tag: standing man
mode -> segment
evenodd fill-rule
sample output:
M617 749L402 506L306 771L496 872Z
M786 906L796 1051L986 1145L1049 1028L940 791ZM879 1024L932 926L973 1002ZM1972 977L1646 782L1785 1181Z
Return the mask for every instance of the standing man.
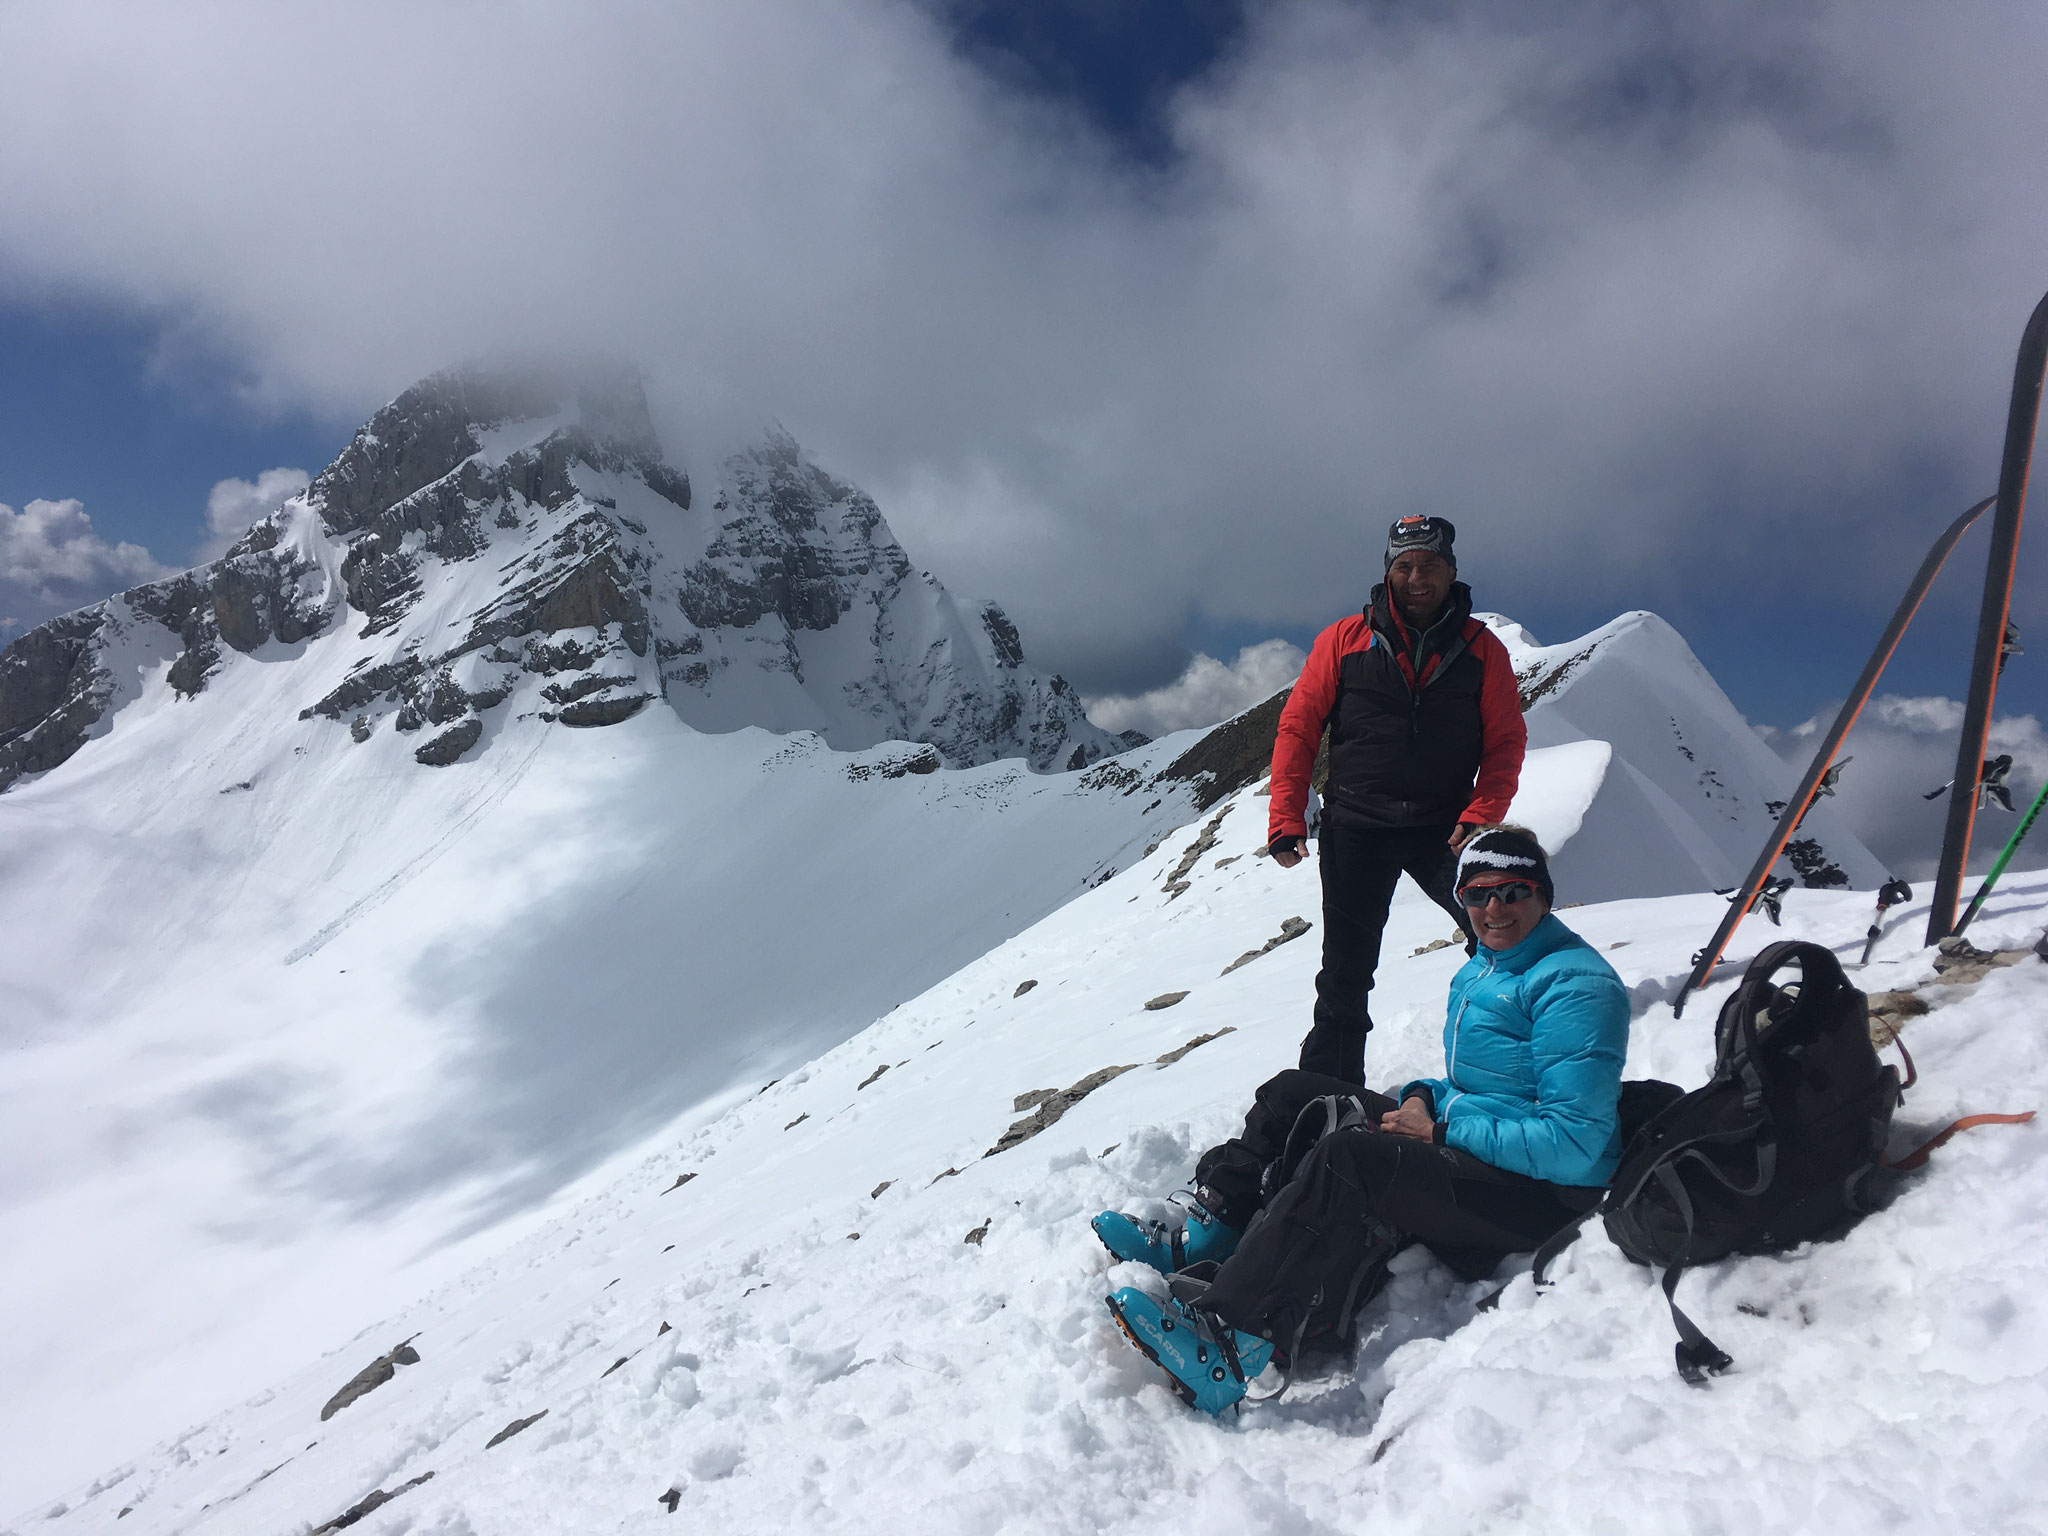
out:
M1392 524L1385 552L1385 581L1372 589L1364 612L1338 621L1319 635L1280 719L1272 764L1269 847L1276 864L1291 869L1306 853L1306 800L1323 730L1330 729L1330 754L1319 842L1324 901L1323 953L1312 1027L1303 1043L1299 1067L1361 1085L1369 1000L1391 897L1404 870L1473 939L1472 924L1454 895L1457 853L1475 828L1504 821L1517 786L1527 741L1518 688L1506 648L1471 613L1471 589L1457 579L1453 524L1442 518L1412 515Z

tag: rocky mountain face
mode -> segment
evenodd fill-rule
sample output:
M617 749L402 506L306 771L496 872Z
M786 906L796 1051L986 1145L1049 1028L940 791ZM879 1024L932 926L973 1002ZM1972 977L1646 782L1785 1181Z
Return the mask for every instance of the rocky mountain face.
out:
M257 524L218 561L47 622L0 651L0 787L61 765L146 686L194 698L227 666L298 661L312 640L348 631L361 644L341 675L308 665L299 717L331 719L361 742L383 727L418 736L417 761L442 766L477 748L495 711L533 712L567 726L610 726L661 700L699 729L813 730L844 751L898 739L928 744L952 767L1022 756L1037 770L1073 770L1134 744L1092 726L1067 683L1028 668L1016 628L995 603L965 607L907 557L870 497L821 470L779 429L725 463L708 499L663 458L636 378L568 388L543 376L454 371L425 380L379 412L303 494Z

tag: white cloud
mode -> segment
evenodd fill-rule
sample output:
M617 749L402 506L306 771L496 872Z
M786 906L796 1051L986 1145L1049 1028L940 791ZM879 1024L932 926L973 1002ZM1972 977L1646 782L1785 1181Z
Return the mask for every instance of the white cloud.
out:
M262 471L254 482L232 477L215 483L209 494L206 511L207 534L195 551L195 562L201 563L218 557L258 519L266 515L307 488L311 480L306 470L284 467Z
M1094 722L1110 731L1136 729L1153 736L1224 721L1294 684L1307 657L1298 647L1277 638L1241 649L1234 663L1228 665L1203 653L1197 653L1174 684L1133 697L1106 696L1090 700L1087 713Z
M94 532L80 500L31 500L19 511L0 503L0 637L10 637L49 618L96 601L118 591L171 573L140 546L125 542L109 545Z
M1834 801L1852 828L1893 873L1909 881L1931 879L1939 859L1948 803L1946 794L1930 801L1924 795L1952 777L1964 706L1947 697L1882 695L1869 702L1838 755L1854 758L1843 771ZM2048 735L2033 714L1993 719L1988 755L2010 754L2015 759L2007 782L2017 808L2012 816L1995 807L1980 810L1973 828L1971 870L1987 868L2048 774ZM1796 728L1759 732L1787 761L1804 770L1840 706L1832 702ZM2038 827L2015 858L2015 868L2048 867L2048 827Z
M1616 612L1738 581L1761 608L1829 571L1848 591L1976 494L1996 467L2010 360L2048 240L2048 94L2038 88L2048 9L2005 0L1948 8L1881 0L1578 7L1257 5L1241 52L1172 103L1173 167L1135 169L1073 119L1002 86L957 58L931 8L889 0L755 0L746 6L126 4L126 0L22 0L0 8L0 284L174 316L165 345L228 354L261 397L362 414L431 369L506 345L624 351L648 365L667 429L700 473L720 421L777 415L826 462L875 491L910 547L956 589L1000 596L1038 659L1093 691L1137 692L1170 676L1190 613L1231 625L1320 627L1378 575L1377 530L1402 511L1449 512L1490 605L1513 610L1556 590ZM1030 535L981 538L987 515L1032 508Z

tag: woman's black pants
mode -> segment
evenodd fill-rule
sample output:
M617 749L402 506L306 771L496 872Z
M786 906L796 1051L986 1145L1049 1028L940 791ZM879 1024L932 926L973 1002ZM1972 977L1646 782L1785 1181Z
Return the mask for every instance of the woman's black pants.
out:
M1373 1129L1395 1101L1333 1077L1291 1069L1261 1085L1240 1135L1203 1155L1195 1179L1211 1198L1216 1216L1245 1233L1237 1249L1220 1267L1201 1304L1236 1327L1290 1348L1313 1313L1319 1328L1334 1312L1364 1301L1359 1276L1410 1241L1421 1241L1464 1278L1483 1278L1509 1253L1529 1251L1599 1201L1600 1189L1555 1185L1493 1166L1465 1152ZM1297 1116L1310 1102L1327 1095L1356 1097L1365 1108L1366 1124L1325 1136L1301 1162L1290 1181L1269 1192L1260 1187L1266 1168L1279 1160ZM1352 1319L1347 1315L1336 1326L1345 1335Z

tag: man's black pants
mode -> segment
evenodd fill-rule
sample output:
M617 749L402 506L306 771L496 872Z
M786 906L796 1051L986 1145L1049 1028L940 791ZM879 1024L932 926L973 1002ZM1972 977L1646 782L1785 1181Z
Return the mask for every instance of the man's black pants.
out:
M1320 1074L1291 1069L1261 1086L1239 1136L1203 1154L1195 1181L1215 1199L1214 1214L1245 1235L1200 1302L1236 1327L1290 1348L1309 1314L1354 1286L1362 1266L1384 1261L1408 1240L1420 1240L1465 1279L1483 1278L1508 1253L1530 1251L1599 1200L1602 1190L1555 1185L1495 1167L1465 1152L1363 1127L1333 1133L1317 1144L1288 1183L1267 1197L1260 1191L1263 1170L1280 1157L1300 1109L1323 1095L1355 1095L1365 1103L1369 1126L1397 1106L1390 1098Z
M1471 922L1455 895L1456 857L1448 844L1454 825L1391 829L1350 826L1340 813L1326 807L1319 842L1324 917L1322 966L1318 975L1312 1026L1301 1047L1299 1068L1342 1079L1355 1087L1362 1086L1365 1037L1371 1026L1368 1005L1392 895L1404 871L1435 902L1451 914L1470 944L1474 937Z

